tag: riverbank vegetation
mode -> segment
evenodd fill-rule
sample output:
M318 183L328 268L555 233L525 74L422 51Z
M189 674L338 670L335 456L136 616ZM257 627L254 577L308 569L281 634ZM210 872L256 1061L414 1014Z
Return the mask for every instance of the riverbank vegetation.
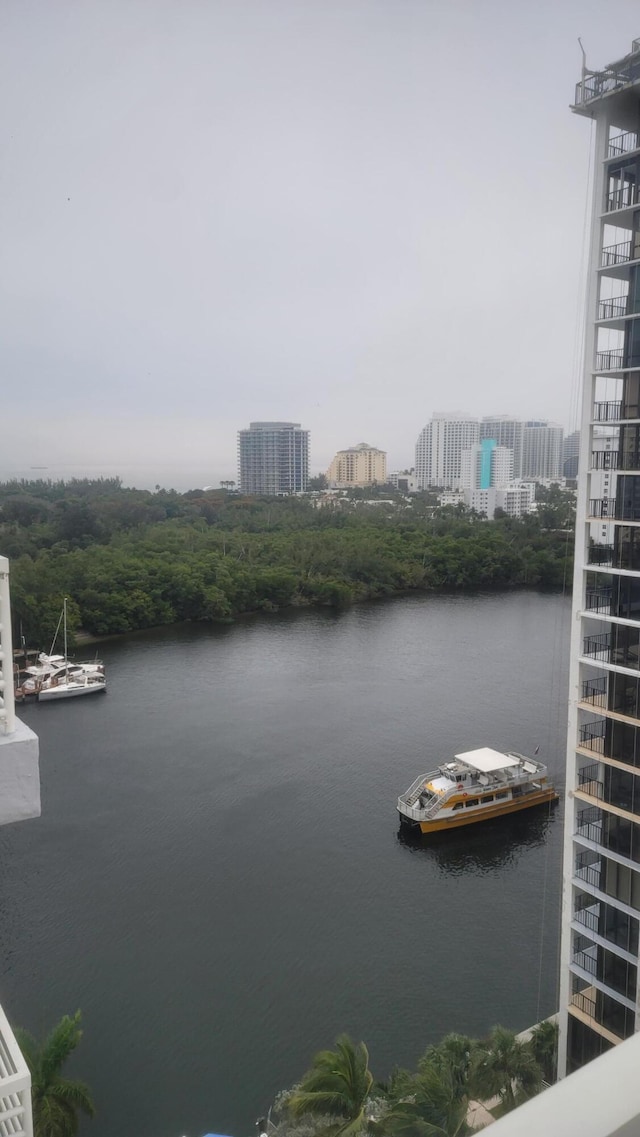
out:
M423 494L408 500L388 489L326 503L320 497L252 498L223 490L178 492L158 488L153 492L124 488L117 478L63 482L36 481L0 483L0 552L12 559L12 596L17 635L33 646L46 647L54 633L65 594L69 597L70 626L100 636L182 621L230 620L242 613L308 604L342 607L356 601L412 590L445 591L521 587L560 589L571 582L571 498L549 490L537 514L517 520L505 516L492 520L455 508L436 508L433 495Z
M540 1092L546 1082L554 1081L558 1038L557 1024L548 1020L535 1027L526 1041L503 1027L495 1027L485 1041L450 1033L440 1044L429 1047L413 1072L396 1068L386 1083L376 1081L369 1067L369 1056L365 1043L354 1044L347 1035L340 1036L334 1049L319 1052L299 1084L279 1096L273 1113L277 1137L356 1137L362 1133L375 1137L465 1137Z

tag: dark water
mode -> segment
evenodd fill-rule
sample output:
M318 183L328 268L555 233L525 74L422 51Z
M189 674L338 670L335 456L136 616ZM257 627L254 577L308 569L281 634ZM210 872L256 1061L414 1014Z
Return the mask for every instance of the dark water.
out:
M210 1130L245 1137L277 1091L300 1077L313 1053L345 1029L369 1044L374 1072L383 1078L394 1063L412 1064L426 1046L451 1029L481 1035L497 1021L519 1030L555 1009L562 815L558 807L500 820L416 846L399 839L395 799L419 772L459 751L485 745L539 752L562 783L569 603L558 596L513 594L458 598L411 598L357 608L341 615L312 612L255 619L231 628L179 627L104 645L110 688L105 697L29 707L22 716L40 734L43 818L0 830L0 998L13 1021L44 1032L63 1014L82 1007L86 1031L74 1070L92 1086L100 1114L84 1131L98 1137L197 1137Z

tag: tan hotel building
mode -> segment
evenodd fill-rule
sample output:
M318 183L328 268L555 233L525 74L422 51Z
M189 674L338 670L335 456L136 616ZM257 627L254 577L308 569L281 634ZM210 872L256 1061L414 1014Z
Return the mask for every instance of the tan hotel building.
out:
M356 446L338 452L331 463L327 472L327 480L330 486L341 487L362 487L374 484L385 484L387 479L386 460L386 452L370 446L365 443L361 443Z

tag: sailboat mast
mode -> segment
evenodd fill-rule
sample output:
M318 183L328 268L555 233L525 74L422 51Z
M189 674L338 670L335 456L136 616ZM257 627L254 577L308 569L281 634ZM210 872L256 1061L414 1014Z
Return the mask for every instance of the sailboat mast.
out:
M65 595L63 605L64 633L64 651L65 667L68 663L67 631L67 599Z

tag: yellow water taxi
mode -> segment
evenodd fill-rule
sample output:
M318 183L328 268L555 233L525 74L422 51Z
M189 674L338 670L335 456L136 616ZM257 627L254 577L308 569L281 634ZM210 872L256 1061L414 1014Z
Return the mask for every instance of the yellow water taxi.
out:
M505 753L486 747L455 755L455 759L420 777L399 797L397 806L401 821L424 834L452 829L557 800L558 795L548 778L546 765L515 752Z

